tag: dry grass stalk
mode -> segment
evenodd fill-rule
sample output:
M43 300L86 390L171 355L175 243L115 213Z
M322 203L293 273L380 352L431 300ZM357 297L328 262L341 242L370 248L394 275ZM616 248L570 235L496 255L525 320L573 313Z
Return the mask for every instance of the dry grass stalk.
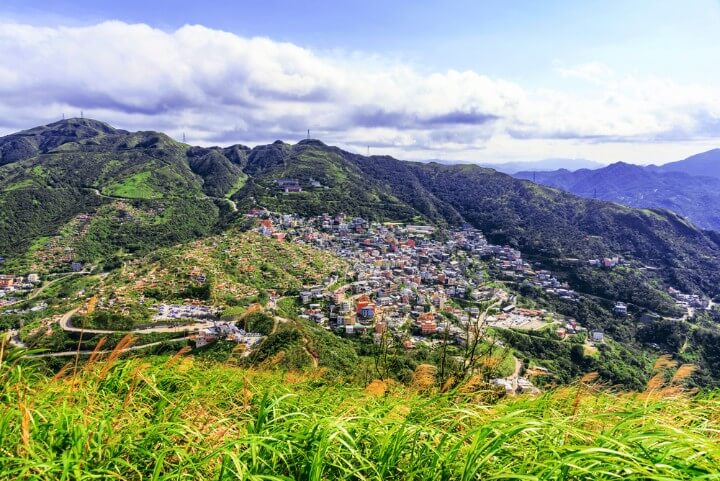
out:
M677 361L673 360L671 355L665 354L658 357L654 365L654 370L657 371L665 370L675 368L677 365Z
M696 371L696 366L692 364L682 364L677 370L673 376L670 382L672 384L678 384L684 381L692 375Z
M646 388L646 392L651 392L656 391L660 389L664 386L665 382L665 376L664 372L659 372L652 377L648 382Z
M133 334L129 334L124 336L109 355L98 377L99 381L105 378L113 366L125 350L127 350L133 344L134 340Z
M101 349L107 340L107 336L103 336L98 342L92 352L84 369L87 371L89 371L97 360L102 356Z
M383 381L378 379L376 379L366 386L365 391L366 394L372 397L380 397L386 394L388 388L387 384Z
M70 368L74 365L74 361L69 361L52 377L53 381L57 381L65 377Z
M173 355L166 363L166 367L169 368L173 366L177 363L181 361L184 355L191 351L191 347L189 346L185 346L182 348Z
M412 386L419 391L424 392L430 391L435 385L435 380L437 368L435 366L428 364L422 364L417 366L413 375Z
M449 391L455 384L456 380L453 376L449 376L446 380L441 387L441 392L445 393Z

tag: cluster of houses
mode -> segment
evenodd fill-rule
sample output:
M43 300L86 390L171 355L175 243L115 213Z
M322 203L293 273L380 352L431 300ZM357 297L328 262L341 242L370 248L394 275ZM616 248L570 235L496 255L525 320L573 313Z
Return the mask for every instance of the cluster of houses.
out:
M41 281L39 274L35 273L32 273L25 276L18 276L7 274L0 274L0 306L2 306L13 303L17 300L16 296L26 294L35 288Z
M490 244L481 232L469 226L446 231L437 237L434 226L372 223L362 218L339 215L324 215L308 218L291 215L275 215L256 207L247 214L260 220L258 230L262 235L304 244L331 251L351 264L348 283L330 292L320 286L308 288L300 293L304 316L331 330L348 335L373 333L377 339L389 334L399 340L410 350L419 342L432 343L444 338L461 345L466 344L470 326L479 325L482 314L477 302L494 300L503 309L482 320L484 325L531 329L544 327L552 316L544 310L515 308L515 298L502 288L490 286L480 265L491 266L506 277L525 279L552 294L571 299L577 296L566 284L561 283L548 271L535 272L515 248Z
M202 347L220 340L227 340L245 345L244 355L248 355L252 347L256 346L260 342L262 335L258 333L250 333L240 328L233 323L223 322L216 322L212 326L201 329L193 339L196 348Z
M669 295L675 300L677 305L684 308L701 309L711 309L712 305L708 299L696 294L687 294L671 287L668 290Z
M624 259L618 256L614 256L610 258L609 257L590 259L588 262L589 265L593 267L604 268L608 269L624 264Z
M303 188L301 184L300 180L292 178L281 178L274 181L278 189L285 193L296 193L303 192ZM324 188L328 188L319 181L311 177L306 182L308 187L317 189Z
M504 388L507 394L537 394L541 391L536 387L526 377L519 377L517 378L497 378L492 380L492 383L497 386Z
M167 304L161 303L152 307L158 312L153 318L155 321L172 320L203 319L213 319L217 314L217 309L203 305L193 304L183 304L179 305L173 304Z

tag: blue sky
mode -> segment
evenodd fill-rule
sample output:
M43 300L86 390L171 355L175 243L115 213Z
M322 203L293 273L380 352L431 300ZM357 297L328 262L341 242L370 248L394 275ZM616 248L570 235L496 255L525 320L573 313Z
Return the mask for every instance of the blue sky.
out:
M324 140L355 150L369 144L377 151L405 157L500 161L554 157L584 157L607 162L618 160L644 163L674 160L720 143L720 3L716 0L678 2L660 1L507 2L337 1L190 2L180 1L4 1L0 8L0 48L19 53L17 60L7 55L0 72L15 81L0 89L0 100L19 114L0 126L1 133L43 122L57 110L83 110L126 128L158 128L176 135L185 130L194 143L257 143L280 138L291 141L308 125ZM118 48L145 49L150 43L160 57L177 55L185 73L172 73L172 63L160 64L143 85L143 72L154 67L150 58ZM71 81L75 71L91 71L92 57L78 52L83 34L98 39L98 79L96 84L84 77ZM40 73L40 60L50 47L61 66ZM200 46L211 40L217 55L211 65ZM29 56L38 58L37 71L18 65ZM241 96L222 91L222 84L245 91ZM122 64L136 64L137 69L123 73ZM170 84L178 91L168 93L157 86ZM33 105L16 108L19 97ZM187 73L202 62L201 73ZM189 33L185 25L203 26ZM232 33L231 38L217 39L224 32ZM245 42L259 37L266 42ZM249 66L238 70L238 61Z

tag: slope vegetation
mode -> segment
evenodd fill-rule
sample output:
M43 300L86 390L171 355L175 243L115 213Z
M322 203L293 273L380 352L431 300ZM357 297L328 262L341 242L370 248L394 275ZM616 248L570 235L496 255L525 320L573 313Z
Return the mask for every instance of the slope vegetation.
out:
M251 370L175 356L122 361L113 356L108 361L88 363L74 375L72 365L50 378L10 357L0 362L0 398L5 408L0 413L0 477L7 479L85 479L226 480L235 479L458 480L506 478L573 480L649 480L716 479L720 453L718 441L720 402L716 393L690 397L668 389L639 394L604 393L586 384L559 390L537 398L513 398L494 402L488 392L470 385L442 395L427 385L420 370L411 388L374 381L365 388L323 378L321 373Z

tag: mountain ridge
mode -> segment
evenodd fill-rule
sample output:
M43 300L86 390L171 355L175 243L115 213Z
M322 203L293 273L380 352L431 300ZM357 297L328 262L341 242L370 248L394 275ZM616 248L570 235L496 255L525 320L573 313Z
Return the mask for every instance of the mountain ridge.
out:
M680 160L675 166L667 169L655 166L641 166L620 162L615 163L603 168L593 170L583 169L576 171L559 170L543 172L519 172L513 175L517 178L534 181L540 184L560 189L587 198L596 198L638 208L659 208L671 210L685 216L704 229L720 230L720 209L713 206L720 206L720 179L708 174L700 176L689 173Z
M611 203L589 200L533 184L474 164L451 165L402 161L389 156L361 156L310 138L293 145L280 142L259 146L195 147L180 143L161 133L121 131L91 120L72 120L26 131L34 135L47 135L45 152L0 166L0 199L2 211L0 255L10 258L21 256L40 235L56 235L58 228L70 221L77 211L106 212L91 222L88 237L93 240L91 249L85 240L75 255L88 262L119 253L143 252L173 242L204 236L241 221L241 214L255 206L304 215L341 212L378 221L429 222L441 225L461 225L466 222L484 231L492 241L525 250L547 265L565 258L585 259L626 254L645 264L662 268L650 277L685 290L720 295L720 248L717 235L708 234L667 210L633 210ZM41 207L27 209L28 205L44 206L52 194L69 200L65 203L84 207L43 213ZM139 226L125 220L126 203L138 211L133 220L146 219ZM296 192L288 192L279 186L282 179L293 179ZM17 133L0 139L0 148L15 142ZM223 197L237 203L240 213L232 213ZM152 218L163 211L160 224ZM633 168L624 164L612 168Z

